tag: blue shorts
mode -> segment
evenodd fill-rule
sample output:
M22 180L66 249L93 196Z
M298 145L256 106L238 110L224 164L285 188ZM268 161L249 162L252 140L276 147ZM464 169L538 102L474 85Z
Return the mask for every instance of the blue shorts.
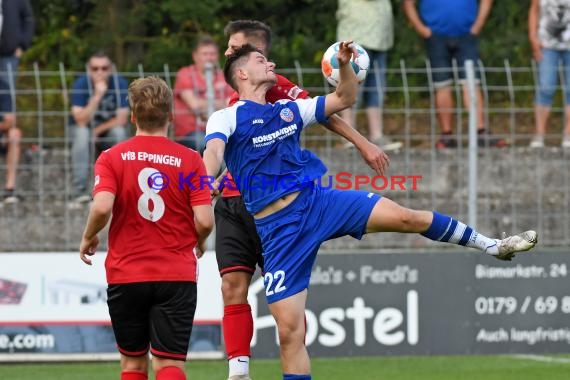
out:
M348 235L360 240L366 231L366 226L373 208L380 199L380 195L363 191L327 189L317 186L305 187L295 200L282 210L263 218L255 220L257 230L262 242L264 262L264 281L268 303L272 303L294 295L308 288L312 269L320 245L326 240Z
M464 80L466 76L464 66L466 60L472 60L474 64L476 78L479 78L479 68L478 63L479 59L478 46L478 41L476 35L468 34L457 37L451 37L441 36L433 34L432 36L425 40L426 49L430 63L432 72L432 79L436 88L451 85L454 78L453 69L453 60L455 60L457 65L459 79Z
M570 105L570 51L566 50L560 50L541 48L543 57L538 64L538 85L536 88L536 95L535 102L540 105L545 106L551 106L556 92L560 87L558 83L559 73L559 65L563 71L564 86L562 88L564 95L564 103L566 106Z

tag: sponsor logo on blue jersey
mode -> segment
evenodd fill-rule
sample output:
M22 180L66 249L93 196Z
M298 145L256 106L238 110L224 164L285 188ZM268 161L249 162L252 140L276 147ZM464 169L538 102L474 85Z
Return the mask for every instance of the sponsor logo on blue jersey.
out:
M291 124L293 125L286 126L272 133L254 137L253 136L252 141L255 147L260 147L269 145L274 143L275 139L282 139L292 135L296 132L298 128L296 124Z

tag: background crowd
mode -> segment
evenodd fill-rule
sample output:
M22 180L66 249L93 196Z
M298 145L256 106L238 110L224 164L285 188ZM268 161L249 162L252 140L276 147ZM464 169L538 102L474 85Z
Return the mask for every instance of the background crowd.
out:
M3 1L2 39L0 45L0 99L2 150L5 156L6 175L3 184L3 198L6 203L18 201L16 174L20 156L22 136L32 138L33 132L16 110L28 108L27 100L17 96L18 90L27 87L29 78L18 74L20 56L27 67L34 62L47 67L63 60L68 68L82 74L70 78L70 139L73 175L73 193L78 201L87 201L89 168L97 153L132 134L125 97L129 79L120 74L133 69L135 60L144 61L147 68L168 61L170 69L176 69L176 79L172 84L175 94L175 119L173 123L173 138L186 146L201 150L207 116L226 104L230 91L218 70L221 59L220 49L225 49L222 33L223 22L206 23L212 16L207 11L215 8L234 19L247 12L254 14L256 10L247 5L239 9L232 5L207 1L201 6L184 5L169 1L146 7L134 0L130 9L120 2L104 1L95 3L55 1L40 10L45 2ZM570 149L570 117L563 118L563 125L547 125L559 87L559 68L563 68L565 83L569 80L570 10L566 0L532 0L523 4L519 2L483 0L440 1L428 0L339 0L299 6L289 11L299 20L313 18L311 32L307 33L309 25L290 25L288 20L276 21L272 58L284 67L296 58L316 67L322 51L334 40L353 38L367 49L371 58L371 71L363 84L359 104L365 111L360 118L356 108L341 115L349 124L362 130L370 140L387 151L401 148L403 142L392 139L383 123L389 69L402 59L430 65L431 77L420 78L434 85L434 106L440 130L433 147L438 149L453 148L459 144L455 130L456 102L469 106L469 97L465 88L463 64L466 59L474 59L477 79L481 74L479 62L491 62L507 55L515 62L536 62L535 132L529 144L532 148L544 148L547 132L560 133L557 145ZM504 147L508 142L491 134L481 88L477 87L477 119L479 147ZM135 15L147 20L152 10L156 20L146 26L134 20ZM504 38L488 38L498 27L499 19ZM563 103L566 113L570 112L570 96L564 91ZM458 94L454 89L456 79L463 91ZM264 17L270 25L275 14ZM147 40L131 36L133 31ZM116 18L126 18L122 24Z

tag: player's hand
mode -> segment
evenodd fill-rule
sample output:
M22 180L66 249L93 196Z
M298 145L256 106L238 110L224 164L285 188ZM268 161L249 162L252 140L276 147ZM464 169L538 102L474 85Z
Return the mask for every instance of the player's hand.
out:
M203 242L198 242L198 243L194 250L197 257L197 258L201 258L204 254L206 250L205 241Z
M376 145L368 141L367 141L356 148L360 149L359 150L362 157L367 164L379 175L383 175L389 166L390 160L387 154L381 149Z
M348 40L350 41L344 41L340 42L339 49L337 56L340 65L343 65L348 63L352 57L353 53L356 54L356 50L353 46L352 44L353 40Z
M211 195L212 199L219 195L221 192L220 185L222 178L220 175L212 184L212 186Z
M228 179L226 177L227 173L227 169L225 169L222 174L218 176L212 184L212 186L211 195L212 199L221 194L224 186L221 182Z
M80 250L80 257L83 262L88 265L92 265L92 260L87 256L92 256L95 254L99 241L97 234L93 238L87 239L83 237L81 242L79 252Z

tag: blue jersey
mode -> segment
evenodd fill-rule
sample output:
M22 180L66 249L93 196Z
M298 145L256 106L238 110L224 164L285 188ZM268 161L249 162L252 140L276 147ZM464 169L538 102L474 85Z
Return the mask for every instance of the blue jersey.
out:
M261 104L250 101L238 101L235 105L215 112L207 122L205 142L215 138L220 138L226 142L225 154L224 158L229 170L233 175L237 186L242 194L248 212L255 214L284 195L297 191L323 175L327 169L320 159L310 151L301 149L299 141L302 129L310 125L327 121L324 111L325 97L321 96L312 99L282 100L274 104Z
M419 0L419 12L424 24L430 28L434 34L447 37L456 37L469 34L470 30L476 19L478 11L478 0Z

